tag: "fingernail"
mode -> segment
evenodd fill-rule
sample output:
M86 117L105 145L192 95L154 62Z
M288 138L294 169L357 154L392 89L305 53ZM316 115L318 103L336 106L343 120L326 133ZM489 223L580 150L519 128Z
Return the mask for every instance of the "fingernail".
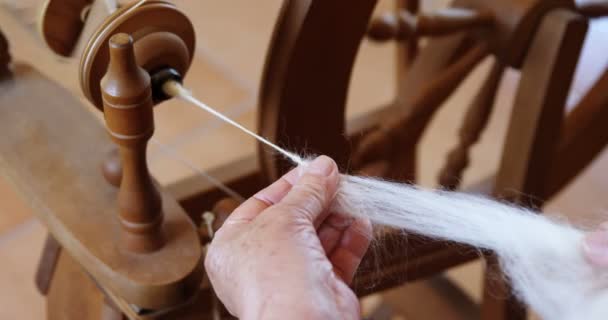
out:
M597 266L602 267L608 267L608 231L604 230L600 230L591 233L586 236L584 244L584 250L587 256L591 262Z
M319 156L312 162L306 167L306 172L318 175L327 176L331 173L334 167L334 163L332 159L326 156Z

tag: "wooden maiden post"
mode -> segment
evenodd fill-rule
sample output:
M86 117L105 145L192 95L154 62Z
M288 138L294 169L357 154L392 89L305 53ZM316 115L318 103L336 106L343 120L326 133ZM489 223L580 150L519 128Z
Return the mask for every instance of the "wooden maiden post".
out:
M118 195L119 218L123 231L123 244L128 250L139 253L150 252L158 249L164 244L161 226L163 218L161 200L158 192L151 179L146 162L146 154L147 144L154 131L153 106L150 75L136 64L132 38L128 34L118 33L109 39L110 60L108 70L101 83L105 120L112 139L119 147L120 156L123 167L123 174Z

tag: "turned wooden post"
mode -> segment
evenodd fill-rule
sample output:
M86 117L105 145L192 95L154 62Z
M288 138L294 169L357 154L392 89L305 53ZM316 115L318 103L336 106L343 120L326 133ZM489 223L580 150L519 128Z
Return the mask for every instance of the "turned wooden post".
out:
M496 60L494 63L491 70L471 104L465 115L463 123L459 133L459 143L448 155L446 163L438 176L440 185L447 189L453 190L458 188L462 179L463 171L468 167L470 159L470 150L479 139L487 124L495 103L496 94L506 66L500 61Z
M109 150L103 160L101 166L101 170L104 177L109 184L116 187L120 186L122 178L122 165L119 150L114 148Z
M0 30L0 75L5 73L8 72L8 68L9 64L11 61L11 57L9 51L9 46L8 42Z
M112 139L118 146L123 169L123 173L118 196L119 217L123 231L123 244L128 250L141 253L154 251L163 245L163 240L161 228L163 217L161 209L161 199L157 190L153 183L148 170L146 156L147 143L154 132L153 107L150 76L136 64L132 39L129 35L121 33L113 36L109 41L110 61L107 73L101 81L105 120Z
M373 20L369 27L368 34L369 38L376 41L401 40L418 36L429 36L434 37L447 35L463 31L491 26L494 21L494 17L490 12L482 10L475 10L460 8L447 8L434 12L415 15L405 10L400 10L396 13L386 13Z

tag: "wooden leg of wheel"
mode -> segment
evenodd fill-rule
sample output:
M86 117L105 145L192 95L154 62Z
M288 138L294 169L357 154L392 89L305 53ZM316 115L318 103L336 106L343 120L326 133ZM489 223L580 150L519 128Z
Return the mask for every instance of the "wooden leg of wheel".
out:
M39 292L43 295L47 295L55 271L60 252L61 252L61 246L50 233L46 239L35 277L35 282Z
M104 308L104 295L79 265L63 250L59 255L56 270L47 295L47 320L81 320L86 319L97 320L108 320L116 318L102 318L102 311Z
M504 277L494 256L488 256L486 260L487 264L484 276L484 290L483 303L481 309L481 319L486 320L525 320L527 316L526 308L513 296L511 288L508 282Z

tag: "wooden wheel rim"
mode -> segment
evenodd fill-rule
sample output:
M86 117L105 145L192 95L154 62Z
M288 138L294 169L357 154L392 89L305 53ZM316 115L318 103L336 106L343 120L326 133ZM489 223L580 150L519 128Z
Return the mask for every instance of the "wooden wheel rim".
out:
M100 82L107 69L109 60L108 41L112 35L123 32L131 35L135 42L147 35L157 32L170 32L182 39L190 54L190 61L193 57L195 46L195 34L194 29L188 18L172 4L165 1L159 0L155 1L148 1L141 4L137 3L122 8L110 16L97 30L89 41L81 57L79 73L81 88L88 100L99 109L103 110L100 86ZM184 76L188 70L177 70ZM176 66L168 65L175 68L180 69Z

